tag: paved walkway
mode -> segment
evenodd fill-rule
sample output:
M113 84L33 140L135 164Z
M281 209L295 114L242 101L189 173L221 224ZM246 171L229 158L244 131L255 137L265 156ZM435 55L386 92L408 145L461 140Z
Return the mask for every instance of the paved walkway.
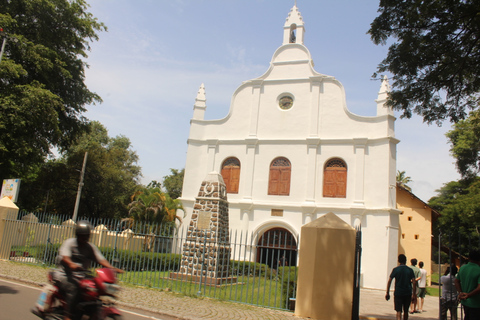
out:
M296 317L292 312L276 310L205 298L196 298L158 290L124 285L120 297L120 305L138 308L166 315L173 319L197 320L214 319L239 319L246 320L269 319L306 319L300 317ZM360 310L361 319L376 320L395 320L395 313L392 300L387 302L384 297L384 290L361 289ZM40 285L45 282L46 270L35 266L26 265L0 260L0 277L25 282L34 285ZM431 320L438 319L438 297L427 296L425 300L424 313L410 315L409 319L427 319Z

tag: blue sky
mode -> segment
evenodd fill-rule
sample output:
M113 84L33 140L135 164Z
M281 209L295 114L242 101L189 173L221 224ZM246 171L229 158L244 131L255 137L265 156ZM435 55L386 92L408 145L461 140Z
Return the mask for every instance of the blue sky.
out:
M89 11L108 27L108 31L99 33L99 42L93 43L87 62L90 66L86 73L87 86L102 97L104 103L88 107L87 118L99 121L107 127L110 136L123 135L129 138L140 159L143 176L142 182L146 184L152 180L161 181L171 168L182 169L185 165L189 122L193 114L193 105L199 86L205 83L207 102L206 120L226 117L229 109L232 94L243 81L259 77L267 70L273 53L282 43L283 25L294 0L87 0L91 7ZM297 5L303 17L306 29L305 44L311 53L317 72L335 77L345 86L348 110L360 115L369 116L376 114L376 99L380 84L371 77L378 64L386 55L387 47L374 45L366 33L377 14L379 0L362 0L310 1L298 0ZM397 169L403 171L414 180L410 185L417 196L426 202L442 184L459 178L444 133L451 129L448 122L441 127L424 124L420 118L404 119L396 118L396 137L401 140L397 147Z

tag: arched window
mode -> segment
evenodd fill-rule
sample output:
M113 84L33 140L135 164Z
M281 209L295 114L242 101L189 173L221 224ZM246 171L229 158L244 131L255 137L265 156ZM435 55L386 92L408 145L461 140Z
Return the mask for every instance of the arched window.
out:
M297 256L297 243L294 236L287 230L283 228L272 228L263 234L260 238L257 244L257 255L256 260L258 263L267 264L270 268L277 269L277 267L290 266L296 266Z
M296 43L296 24L292 24L290 27L290 32L289 43Z
M280 157L275 159L271 162L269 176L268 195L289 195L290 187L291 165L289 160L283 157Z
M221 174L226 186L227 193L231 193L238 194L239 189L240 169L240 161L234 157L230 157L225 160L222 165Z
M342 160L338 158L334 158L329 160L326 164L324 168L323 196L326 197L342 198L346 198L347 174L347 168L346 163Z

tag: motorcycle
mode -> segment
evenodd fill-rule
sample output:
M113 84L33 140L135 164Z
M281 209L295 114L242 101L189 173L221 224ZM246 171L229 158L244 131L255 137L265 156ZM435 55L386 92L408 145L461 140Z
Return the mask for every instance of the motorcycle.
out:
M121 312L115 306L116 295L120 290L115 273L112 269L104 268L100 268L96 270L96 277L85 271L79 274L79 285L81 293L81 299L77 306L72 320L79 320L86 316L91 320L100 320L107 319L122 320ZM55 279L55 271L50 271L48 275L48 284L45 285L38 299L35 307L31 310L33 314L45 320L62 320L64 316L64 312L66 305L65 296L56 283Z

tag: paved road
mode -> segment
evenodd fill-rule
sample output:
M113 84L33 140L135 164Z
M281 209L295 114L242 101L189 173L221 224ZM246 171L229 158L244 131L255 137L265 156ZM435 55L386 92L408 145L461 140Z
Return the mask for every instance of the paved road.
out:
M2 279L0 282L0 320L39 320L39 318L31 313L30 309L35 303L41 290L40 288ZM165 317L165 316L138 310L121 308L124 320L144 320L148 319L155 320L172 320L175 318Z

